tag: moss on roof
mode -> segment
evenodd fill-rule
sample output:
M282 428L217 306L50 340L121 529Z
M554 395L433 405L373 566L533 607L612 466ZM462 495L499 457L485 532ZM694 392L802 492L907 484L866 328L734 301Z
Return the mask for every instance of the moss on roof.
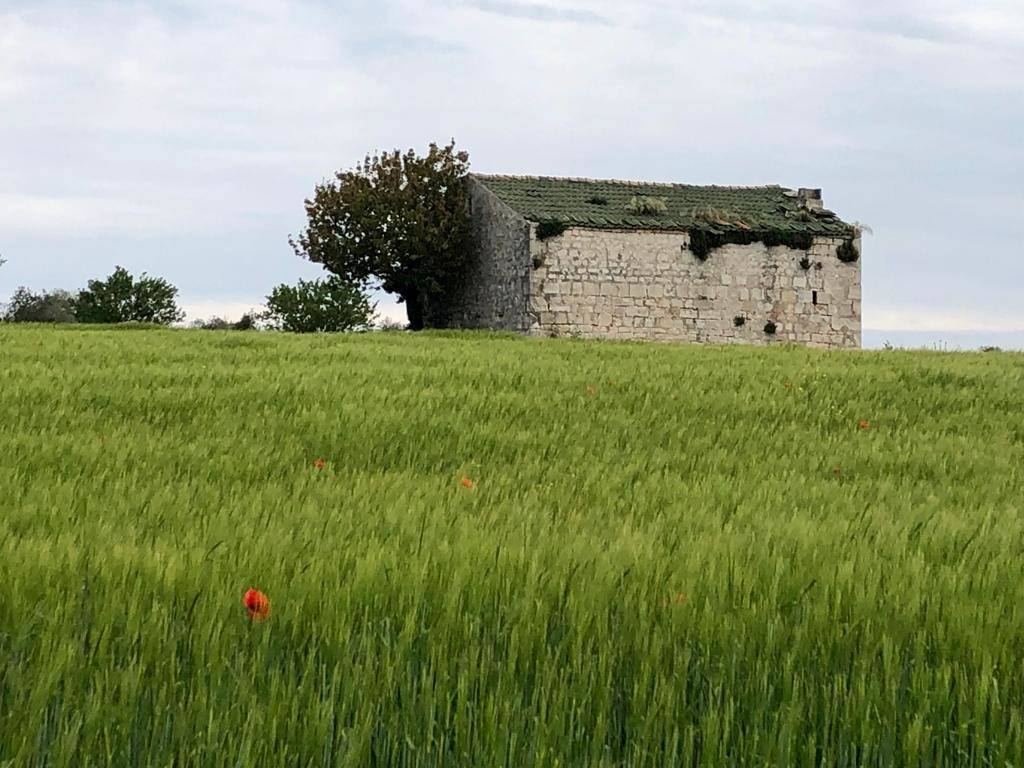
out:
M854 229L829 211L809 211L801 206L795 192L779 186L747 187L700 186L604 180L472 174L475 178L513 209L529 220L592 228L682 230L701 229L712 233L745 230L753 232L788 232L812 235L849 237ZM663 213L637 213L638 210L661 208L660 204L651 206L637 205L645 198L663 201L665 209Z

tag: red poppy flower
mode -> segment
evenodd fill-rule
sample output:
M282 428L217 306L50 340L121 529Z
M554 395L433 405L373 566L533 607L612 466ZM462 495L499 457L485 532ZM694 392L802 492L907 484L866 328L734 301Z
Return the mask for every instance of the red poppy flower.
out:
M870 422L866 420L859 420L859 428L862 430L866 430L871 428Z
M322 470L326 467L326 463L323 459L319 458L314 461L314 467L318 470Z
M475 488L475 484L469 478L464 476L461 480L461 485L465 488L471 490Z
M250 588L244 595L243 602L247 610L250 621L262 621L268 617L270 608L270 602L265 594L255 589Z

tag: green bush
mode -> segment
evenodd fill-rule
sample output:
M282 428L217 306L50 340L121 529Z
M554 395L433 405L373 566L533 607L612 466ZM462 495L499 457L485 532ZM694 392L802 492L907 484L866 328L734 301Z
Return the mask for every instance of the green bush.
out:
M76 316L74 299L68 292L60 290L36 294L25 287L19 287L12 297L3 316L6 322L71 323L76 322Z
M234 322L229 321L219 316L214 316L206 320L198 319L191 323L192 328L204 330L256 330L256 317L251 313L245 313L238 321Z
M257 329L257 319L254 313L249 312L242 315L240 319L231 325L231 329L240 331L255 330Z
M301 280L294 286L283 284L275 287L267 299L268 311L262 316L275 327L286 331L300 333L364 330L372 324L374 307L361 287L333 275L324 279L312 281Z
M79 292L76 302L76 316L80 323L113 323L136 322L166 325L182 320L185 314L178 308L175 299L179 290L162 278L148 277L144 272L137 281L124 267L117 266L112 274L104 280L89 280L87 289Z

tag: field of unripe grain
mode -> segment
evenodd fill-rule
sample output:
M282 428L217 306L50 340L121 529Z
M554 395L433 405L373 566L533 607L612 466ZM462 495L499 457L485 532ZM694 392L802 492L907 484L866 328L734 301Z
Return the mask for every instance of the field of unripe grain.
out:
M454 333L293 336L272 333L0 326L0 766L25 766L1024 766L1024 355L1004 353L852 352L599 343ZM242 596L252 587L267 596L270 612L249 617Z

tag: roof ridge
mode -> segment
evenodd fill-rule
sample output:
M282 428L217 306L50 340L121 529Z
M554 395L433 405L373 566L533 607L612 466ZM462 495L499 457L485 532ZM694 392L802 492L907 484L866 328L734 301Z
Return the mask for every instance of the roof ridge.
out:
M614 179L602 179L582 177L571 177L501 174L490 174L471 172L471 176L484 180L554 181L564 181L580 183L605 183L639 187L690 188L737 190L786 189L780 185L775 184L757 185L701 185L680 183Z

